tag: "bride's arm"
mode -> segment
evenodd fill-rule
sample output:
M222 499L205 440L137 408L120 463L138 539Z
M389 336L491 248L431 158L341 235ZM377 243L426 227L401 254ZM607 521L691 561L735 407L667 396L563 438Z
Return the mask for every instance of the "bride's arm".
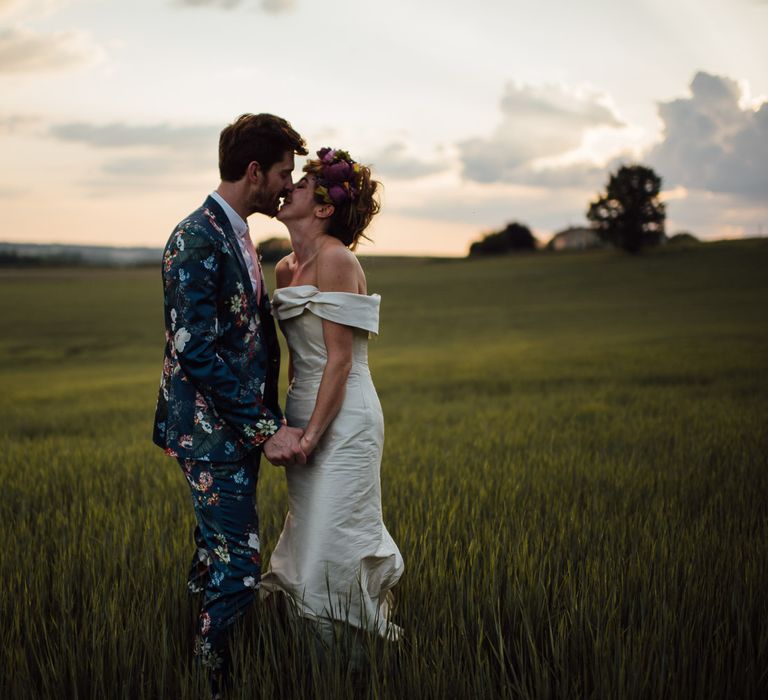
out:
M292 280L292 272L290 263L293 253L291 253L277 262L275 268L275 280L277 289L284 287L289 286ZM288 379L289 383L293 381L293 359L291 351L289 346L288 351L289 355L288 360Z
M322 319L323 334L327 355L327 360L320 383L314 409L301 440L301 446L307 455L314 450L322 436L339 411L344 399L346 383L352 366L352 353L354 334L352 327ZM334 246L323 250L317 264L318 288L322 291L336 291L358 293L359 265L351 252L346 249Z

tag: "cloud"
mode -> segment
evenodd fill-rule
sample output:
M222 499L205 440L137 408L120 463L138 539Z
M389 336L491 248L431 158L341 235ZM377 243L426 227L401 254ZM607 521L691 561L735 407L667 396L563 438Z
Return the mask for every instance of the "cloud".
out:
M99 126L81 122L75 122L51 126L50 135L60 140L85 144L97 148L121 148L150 147L182 151L190 149L209 150L215 147L218 142L220 127L202 125L194 126L174 126L167 124L161 124L145 126L131 126L120 123L115 123Z
M689 230L696 235L705 238L741 237L745 236L768 235L768 206L761 200L746 200L742 197L733 194L708 192L697 190L684 191L684 196L675 198L667 202L667 218L666 229L669 235L681 230Z
M22 15L28 19L33 18L38 19L47 17L73 2L78 0L0 0L0 15L7 15L11 14Z
M529 167L525 167L518 170L519 181L529 186L562 189L569 189L573 188L583 190L595 189L602 186L607 179L607 172L611 170L611 166L598 166L588 163L575 163L565 166L540 169Z
M39 122L39 118L28 115L10 114L12 115L0 116L0 136L15 133L22 130L31 125Z
M15 10L19 8L22 0L0 0L0 17L12 14Z
M768 188L768 102L764 102L757 110L739 107L742 91L738 84L729 78L698 72L690 85L691 96L659 104L659 114L664 124L663 140L648 152L647 159L663 178L666 187L681 185L687 188L740 195L749 198L765 199Z
M231 9L241 4L241 0L177 0L176 4L186 7L218 7L224 9Z
M124 178L133 178L162 177L168 174L174 168L172 163L168 158L150 157L145 158L124 158L109 160L103 164L101 170L104 175L113 177Z
M156 154L108 158L101 163L97 170L93 169L77 183L89 197L100 198L104 196L115 195L121 196L134 193L149 193L183 191L208 187L217 175L216 162L215 158L206 157L204 153L175 151Z
M26 73L61 69L87 62L98 58L101 52L86 36L76 33L66 32L43 34L18 27L14 28L0 29L0 74Z
M14 200L19 198L27 194L30 191L28 190L13 186L7 186L0 183L0 200L5 199Z
M472 225L478 232L499 229L506 222L518 220L539 230L549 231L562 228L567 224L579 224L584 220L587 198L582 191L571 189L562 190L555 198L548 188L529 187L501 184L486 185L469 183L457 184L453 186L442 186L429 191L410 193L405 202L389 206L387 210L397 215L412 218Z
M262 9L268 12L273 13L287 12L293 10L296 5L295 0L262 0L261 5Z
M394 142L386 146L382 150L368 158L363 159L366 163L370 162L375 170L375 174L403 180L415 179L445 171L451 166L447 162L425 161L408 155L406 145L401 142Z
M458 143L464 175L467 179L485 183L496 182L520 182L525 173L520 169L538 159L561 155L579 147L586 131L599 127L620 127L624 125L606 104L602 96L592 93L581 94L568 91L558 86L533 86L509 84L500 103L502 121L490 138L475 138Z
M185 7L211 7L229 10L242 5L242 0L176 0L176 4ZM261 0L260 7L265 11L274 14L291 11L296 7L296 0Z
M219 126L198 125L188 126L177 126L165 123L152 125L135 126L122 123L99 125L83 122L73 122L50 126L48 136L66 143L80 144L104 154L97 171L92 167L86 178L78 182L93 196L130 191L155 191L160 184L164 189L186 187L185 183L204 181L217 175Z

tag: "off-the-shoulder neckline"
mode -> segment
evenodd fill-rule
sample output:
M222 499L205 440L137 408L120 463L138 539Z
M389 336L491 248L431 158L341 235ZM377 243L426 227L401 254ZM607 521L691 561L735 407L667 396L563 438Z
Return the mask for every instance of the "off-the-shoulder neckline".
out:
M314 289L323 294L346 294L355 296L366 297L375 296L375 294L364 294L353 292L331 291L322 291L316 285L306 284L300 285L291 285L283 287L275 288L273 293L275 294L284 290L307 288Z

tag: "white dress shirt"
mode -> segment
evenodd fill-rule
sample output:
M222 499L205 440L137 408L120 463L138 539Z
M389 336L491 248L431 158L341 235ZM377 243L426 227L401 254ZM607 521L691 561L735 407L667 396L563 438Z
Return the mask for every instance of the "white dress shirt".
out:
M249 230L247 223L226 201L218 192L215 191L210 194L221 206L227 216L236 236L241 251L251 280L253 289L256 290L260 289L259 281L260 275L257 266L257 261L253 259L249 250L248 241L250 237Z

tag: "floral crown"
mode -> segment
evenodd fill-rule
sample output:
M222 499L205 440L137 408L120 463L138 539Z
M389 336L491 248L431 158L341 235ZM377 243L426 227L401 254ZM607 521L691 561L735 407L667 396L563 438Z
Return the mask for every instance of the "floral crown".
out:
M341 205L347 202L353 201L359 196L362 185L362 179L361 166L351 158L347 151L325 147L316 152L319 160L317 169L313 169L316 179L315 195L326 204Z

